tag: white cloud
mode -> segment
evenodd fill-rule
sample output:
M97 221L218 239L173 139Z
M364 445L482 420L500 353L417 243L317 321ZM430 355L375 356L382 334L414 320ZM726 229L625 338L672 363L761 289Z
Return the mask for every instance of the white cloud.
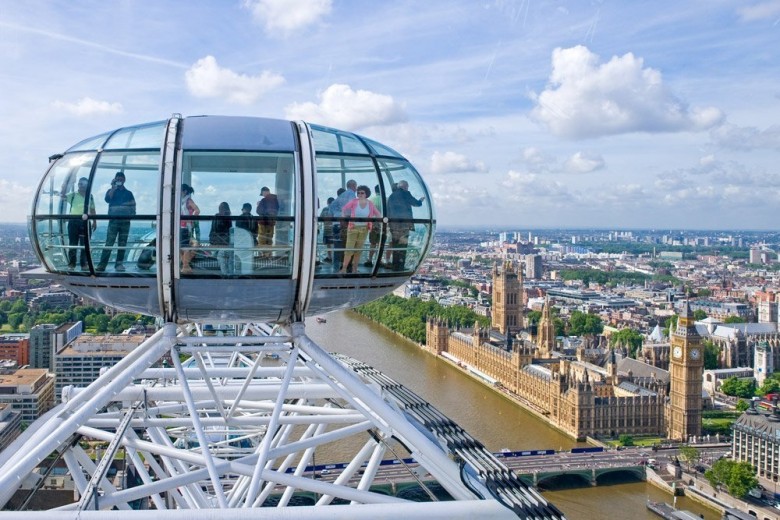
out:
M527 147L522 150L522 156L525 163L529 165L540 167L551 163L553 160L550 156L546 154L540 149L536 147Z
M780 3L776 0L770 0L738 8L737 12L743 21L753 21L767 19L777 19L780 15Z
M599 57L582 45L567 49L557 48L552 53L552 71L547 89L534 97L537 105L530 114L534 119L547 127L556 135L569 138L583 138L634 132L663 132L707 129L722 121L722 113L716 108L690 108L683 102L675 97L663 83L660 71L650 68L645 68L642 59L628 53L621 57L614 56L608 63L599 63Z
M576 173L589 173L604 168L605 164L603 158L599 155L590 154L585 152L577 152L564 162L564 168L567 172Z
M716 161L717 161L715 156L711 154L704 156L699 159L699 164L703 167L708 167L716 163Z
M737 150L769 149L780 150L780 125L771 126L764 130L760 130L754 127L741 127L731 124L723 124L711 131L710 135L713 141L718 145L722 147Z
M209 55L197 61L185 74L187 88L193 96L203 98L223 98L230 102L246 105L253 103L269 91L283 84L285 80L282 76L265 70L258 76L250 76L237 73L229 69L220 67L215 58Z
M286 116L290 119L300 119L315 123L331 126L346 130L354 130L365 127L387 125L403 122L407 119L403 105L395 101L391 96L376 93L365 90L352 90L349 85L339 84L334 84L318 95L319 104L311 102L299 103L294 103L286 107Z
M245 0L244 4L252 13L254 18L263 25L268 33L286 36L315 23L320 19L329 14L332 8L332 0Z
M3 221L14 222L24 221L26 216L30 214L34 190L34 186L20 184L14 181L4 179L0 179L0 204L3 208Z
M482 214L487 206L494 210L502 204L502 199L485 186L477 186L456 181L443 177L438 177L431 179L428 184L433 196L433 201L438 212L449 213L453 215L462 217L471 214Z
M121 103L96 100L89 97L85 97L74 103L70 103L57 100L51 104L56 109L63 110L80 117L99 115L118 114L123 112L123 108Z
M465 155L450 151L440 152L438 150L433 152L430 163L430 172L435 174L454 173L477 172L485 172L487 169L484 163L480 161L473 162Z

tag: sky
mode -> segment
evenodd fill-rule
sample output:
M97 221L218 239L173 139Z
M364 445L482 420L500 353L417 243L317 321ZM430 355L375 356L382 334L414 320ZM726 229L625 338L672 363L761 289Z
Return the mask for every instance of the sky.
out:
M711 229L778 229L780 177L780 0L599 1L487 0L112 0L0 0L0 221L24 222L29 214L33 194L51 156L88 137L123 126L167 119L172 113L257 116L307 121L359 133L395 148L413 163L431 189L439 226L495 226L522 229L565 227Z

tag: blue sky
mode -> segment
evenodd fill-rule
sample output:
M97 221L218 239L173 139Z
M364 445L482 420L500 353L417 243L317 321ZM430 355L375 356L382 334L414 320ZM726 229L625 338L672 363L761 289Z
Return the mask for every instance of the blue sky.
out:
M306 120L357 132L394 147L413 161L432 191L440 225L497 225L517 228L558 227L744 228L777 229L780 183L780 0L654 1L387 1L351 0L74 1L0 0L0 204L3 221L25 221L36 184L46 169L48 157L91 135L122 126L164 119L172 113L246 115Z

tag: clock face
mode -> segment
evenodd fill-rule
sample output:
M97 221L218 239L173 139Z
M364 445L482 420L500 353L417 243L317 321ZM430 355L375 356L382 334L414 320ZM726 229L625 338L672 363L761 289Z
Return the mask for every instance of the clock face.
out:
M698 360L700 356L700 352L699 349L695 348L690 350L690 358L694 360Z
M682 355L682 351L681 347L677 346L679 347L675 347L673 351L673 356L676 358L680 358Z

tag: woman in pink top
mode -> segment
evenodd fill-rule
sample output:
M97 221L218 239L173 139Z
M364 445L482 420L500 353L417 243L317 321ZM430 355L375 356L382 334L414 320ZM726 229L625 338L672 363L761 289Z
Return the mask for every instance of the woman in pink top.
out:
M341 273L347 273L348 266L352 265L351 272L357 272L358 263L368 234L372 227L372 222L355 221L352 219L361 218L381 217L381 214L374 205L367 197L371 194L369 186L362 185L357 188L357 198L351 200L343 206L342 211L343 216L348 218L349 222L345 246L345 250Z

